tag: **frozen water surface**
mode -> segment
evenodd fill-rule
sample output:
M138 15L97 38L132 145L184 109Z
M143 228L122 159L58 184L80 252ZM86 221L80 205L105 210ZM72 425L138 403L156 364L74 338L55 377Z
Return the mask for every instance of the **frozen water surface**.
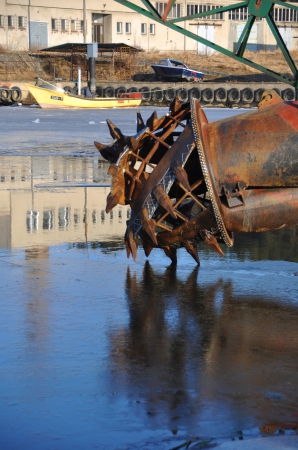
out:
M23 106L21 107L0 107L1 128L0 154L38 154L44 153L59 154L81 153L86 152L99 155L93 144L95 139L107 145L112 141L106 122L107 117L111 120L121 129L124 134L131 135L136 133L136 112L135 108L122 110L116 109L102 109L94 111L70 110L47 110ZM146 120L156 109L159 117L168 112L168 108L139 107L139 109ZM221 119L227 114L225 109L205 109L208 119L212 121ZM229 115L239 114L246 111L239 109L228 110Z
M296 228L261 234L235 235L235 247L225 250L225 256L221 257L204 246L200 249L201 265L200 270L184 250L179 251L177 268L171 268L162 251L154 250L147 261L140 248L137 261L127 260L123 239L128 210L118 205L109 215L105 214L105 200L109 190L108 166L100 158L93 145L94 139L108 144L111 140L104 120L109 117L125 134L134 134L136 125L134 110L66 111L46 111L35 108L0 108L2 135L0 147L0 409L0 448L5 450L76 449L170 449L192 438L217 440L256 436L266 432L277 433L280 428L291 434L298 421L298 249ZM240 112L207 109L209 121ZM154 108L140 108L146 120ZM164 114L166 108L158 108L158 115Z

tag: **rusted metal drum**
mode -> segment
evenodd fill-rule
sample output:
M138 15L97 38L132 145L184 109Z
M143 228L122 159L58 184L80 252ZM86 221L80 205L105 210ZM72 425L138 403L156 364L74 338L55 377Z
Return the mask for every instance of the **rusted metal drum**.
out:
M298 102L281 103L223 120L211 123L202 123L201 127L202 133L202 142L215 188L220 195L223 189L230 191L238 187L236 183L240 182L248 188L258 187L298 186Z
M298 102L278 102L248 113L212 123L208 123L204 114L198 102L194 102L192 111L193 117L193 126L200 160L206 184L211 197L215 215L225 241L230 247L233 243L231 232L236 231L246 232L271 230L287 226L294 226L298 224L297 204L298 196Z

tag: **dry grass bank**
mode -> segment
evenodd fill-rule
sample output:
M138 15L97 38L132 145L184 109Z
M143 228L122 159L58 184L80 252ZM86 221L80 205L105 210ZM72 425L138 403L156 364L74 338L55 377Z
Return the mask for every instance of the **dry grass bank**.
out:
M96 66L97 80L126 81L133 79L141 81L149 77L154 77L154 72L150 65L157 62L166 57L181 60L190 67L207 73L205 80L228 76L235 77L247 77L248 81L256 76L259 81L260 77L260 72L244 64L238 62L221 54L216 54L211 56L203 55L199 55L187 52L170 52L164 53L157 51L149 52L139 52L134 60L130 59L119 61L112 65L112 59L107 56L98 60ZM0 81L19 80L17 81L32 80L36 77L41 77L49 80L55 78L63 78L69 82L70 76L71 63L69 57L61 56L53 58L39 54L31 55L27 52L6 52L0 49ZM280 51L268 52L261 51L256 53L252 52L246 52L245 57L278 73L289 75L291 74L288 66L281 52ZM298 51L293 51L291 55L294 61L298 63Z
M247 76L255 74L260 74L260 72L245 64L239 62L222 54L215 54L211 56L194 54L186 52L176 53L170 53L152 52L144 55L148 62L157 62L166 57L181 60L190 67L199 70L209 72L216 72L224 76L228 75L237 76ZM257 52L245 52L245 58L270 69L275 72L285 75L291 75L290 70L281 51L277 50L273 52L267 52L263 51ZM290 53L294 61L298 66L298 50L292 52ZM213 78L216 76L207 76L207 78Z

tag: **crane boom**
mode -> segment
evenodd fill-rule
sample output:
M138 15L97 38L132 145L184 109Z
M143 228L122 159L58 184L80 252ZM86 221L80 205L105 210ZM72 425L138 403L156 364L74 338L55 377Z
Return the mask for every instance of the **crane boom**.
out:
M161 16L150 0L142 0L143 8L128 0L113 0L118 3L159 23L185 36L203 44L241 63L245 64L278 80L292 86L296 89L298 88L298 71L295 63L281 35L272 15L273 5L277 5L298 11L298 7L278 0L248 0L226 6L216 8L211 10L176 18L169 19L169 14L177 0L168 0ZM209 17L219 13L231 11L236 11L243 7L247 7L249 13L247 21L233 51L218 45L178 25L179 22ZM256 19L265 19L276 41L277 45L281 51L288 65L292 75L286 76L248 59L243 56L254 23Z

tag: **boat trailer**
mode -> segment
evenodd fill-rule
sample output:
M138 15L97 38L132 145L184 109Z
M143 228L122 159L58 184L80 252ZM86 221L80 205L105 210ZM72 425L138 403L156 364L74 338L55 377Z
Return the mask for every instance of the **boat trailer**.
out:
M137 133L133 136L125 136L111 121L106 120L114 143L108 146L95 142L95 146L110 164L108 173L112 176L111 190L107 198L106 213L110 212L117 204L130 205L131 211L125 235L127 255L136 259L139 238L148 257L153 248L162 248L173 264L177 264L177 249L183 246L199 265L198 244L205 242L222 256L223 252L219 244L225 244L229 247L233 246L235 232L258 232L296 226L298 222L298 102L284 102L273 89L264 93L257 109L247 113L210 123L197 99L181 104L177 98L171 104L168 113L159 119L155 111L145 124L141 116L137 111Z

